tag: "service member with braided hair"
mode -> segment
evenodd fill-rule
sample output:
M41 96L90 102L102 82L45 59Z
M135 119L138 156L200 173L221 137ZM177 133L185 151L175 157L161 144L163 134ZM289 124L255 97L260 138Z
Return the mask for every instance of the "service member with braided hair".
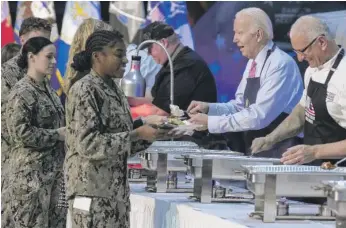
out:
M154 129L147 125L143 125L133 130L134 126L131 117L127 100L123 92L114 82L114 78L119 78L123 76L125 64L127 63L125 45L120 34L112 31L101 30L93 33L86 41L85 50L75 55L73 60L72 67L79 72L91 71L89 73L74 83L69 91L66 112L67 129L66 142L67 152L64 165L66 180L66 191L73 228L106 228L123 228L130 227L129 220L130 203L129 198L130 191L127 178L127 157L148 147L151 141L163 138L168 132Z

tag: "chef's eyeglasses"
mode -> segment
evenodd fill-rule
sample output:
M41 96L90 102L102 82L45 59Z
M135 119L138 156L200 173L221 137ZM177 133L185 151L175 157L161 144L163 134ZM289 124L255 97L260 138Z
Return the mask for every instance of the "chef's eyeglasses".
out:
M294 50L294 52L296 52L298 54L305 55L305 51L314 44L314 42L320 37L325 35L323 34L320 35L315 38L304 48L300 50Z

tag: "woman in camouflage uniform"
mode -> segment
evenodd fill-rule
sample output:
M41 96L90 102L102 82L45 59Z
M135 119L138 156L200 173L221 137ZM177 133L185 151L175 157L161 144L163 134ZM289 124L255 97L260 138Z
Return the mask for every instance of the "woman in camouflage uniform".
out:
M6 111L6 121L10 138L11 152L9 155L9 179L10 207L15 225L15 227L48 228L55 227L61 228L65 226L66 222L66 215L61 209L57 208L57 204L59 192L59 185L62 179L62 168L64 157L64 137L65 133L64 122L64 111L59 98L51 87L46 77L53 72L56 62L55 56L56 52L55 46L49 39L42 37L35 37L28 40L23 46L21 54L18 60L18 66L23 69L28 67L27 74L13 88L10 94Z
M85 46L87 38L95 31L104 30L114 31L114 28L110 25L100 20L92 18L87 18L83 22L78 28L74 36L71 46L69 50L69 56L65 73L64 90L67 95L68 92L73 83L78 80L89 72L80 73L70 66L72 64L74 55L84 50L85 50ZM91 69L87 69L87 71L89 70Z
M162 132L145 125L140 126L133 131L134 125L132 121L127 100L121 89L116 84L113 79L123 75L126 62L126 49L121 34L115 32L102 30L94 32L88 39L85 46L86 50L79 53L74 56L72 67L80 72L91 71L87 75L75 82L69 90L66 113L67 127L67 139L66 144L68 149L64 166L65 170L67 193L73 228L99 228L129 228L129 217L130 205L129 196L130 192L127 177L127 157L148 147L150 142L163 136L168 132Z

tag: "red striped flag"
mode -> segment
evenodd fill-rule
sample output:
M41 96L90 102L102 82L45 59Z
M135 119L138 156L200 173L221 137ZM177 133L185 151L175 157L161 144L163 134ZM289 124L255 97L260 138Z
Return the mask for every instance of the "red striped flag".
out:
M2 10L1 17L1 47L9 43L13 43L15 41L14 38L14 32L12 26L11 17L9 9L9 6L7 1L1 1L1 12Z

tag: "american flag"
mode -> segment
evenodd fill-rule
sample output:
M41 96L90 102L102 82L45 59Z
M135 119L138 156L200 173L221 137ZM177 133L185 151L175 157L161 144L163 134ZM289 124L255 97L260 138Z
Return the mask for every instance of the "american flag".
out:
M306 111L310 114L312 115L316 115L315 114L314 108L312 102L310 102L309 107Z

